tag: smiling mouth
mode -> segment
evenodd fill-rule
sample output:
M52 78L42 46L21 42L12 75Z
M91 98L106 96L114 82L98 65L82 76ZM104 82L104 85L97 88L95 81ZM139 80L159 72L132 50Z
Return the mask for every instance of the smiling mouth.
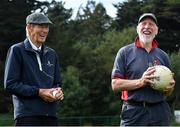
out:
M46 38L46 35L40 35L41 38Z
M143 31L143 34L147 35L151 35L152 32L148 31Z

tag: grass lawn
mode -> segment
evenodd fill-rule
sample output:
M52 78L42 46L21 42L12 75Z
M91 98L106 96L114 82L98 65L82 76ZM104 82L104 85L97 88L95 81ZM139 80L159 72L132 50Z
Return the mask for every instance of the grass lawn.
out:
M13 118L13 114L0 114L0 126L13 126L14 123Z
M13 126L14 125L13 114L7 113L9 114L0 114L0 126ZM71 117L68 118L62 119L61 118L62 122L61 120L62 124L64 121L64 125L67 125L71 122L73 121L70 119ZM180 123L171 122L171 124L169 125L174 126L180 126ZM96 123L98 123L97 119L96 121L95 119ZM77 119L79 118L73 117ZM83 121L81 120L80 120L81 122ZM72 123L71 123L72 125L74 124Z

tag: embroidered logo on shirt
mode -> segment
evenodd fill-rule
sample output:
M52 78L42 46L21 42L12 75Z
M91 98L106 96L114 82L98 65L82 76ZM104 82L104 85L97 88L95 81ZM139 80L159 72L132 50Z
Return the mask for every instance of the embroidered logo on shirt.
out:
M159 65L159 61L156 59L154 59L153 62L149 62L148 65L150 67L157 65Z
M153 64L156 65L160 64L159 63L157 59L155 59Z

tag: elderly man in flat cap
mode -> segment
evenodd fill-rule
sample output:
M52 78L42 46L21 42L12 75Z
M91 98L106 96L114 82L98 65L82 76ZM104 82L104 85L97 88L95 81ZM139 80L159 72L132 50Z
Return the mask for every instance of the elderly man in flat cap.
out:
M26 32L27 38L22 42L16 44L10 47L8 51L7 56L5 68L4 83L5 90L12 94L14 110L14 114L15 126L54 126L58 125L58 121L56 112L57 100L63 100L64 96L61 88L62 82L61 84L60 69L57 53L54 50L44 45L44 41L45 42L48 35L49 29L49 25L52 24L48 17L41 13L33 13L26 17Z
M163 65L170 68L170 64L168 55L163 51L156 46L158 46L155 37L158 33L157 20L154 14L150 13L145 13L140 16L137 27L137 31L138 35L135 40L135 42L126 46L121 48L118 52L116 57L112 71L112 83L111 83L113 91L121 91L121 99L123 100L123 104L121 114L121 126L168 126L170 117L170 110L169 106L165 100L167 95L171 94L173 90L175 85L175 81L173 80L170 82L168 87L167 87L161 92L152 88L153 83L151 74L155 73L155 65Z

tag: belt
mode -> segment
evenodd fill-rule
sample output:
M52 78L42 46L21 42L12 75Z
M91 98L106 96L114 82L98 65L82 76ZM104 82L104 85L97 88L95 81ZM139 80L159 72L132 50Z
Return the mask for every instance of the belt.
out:
M148 107L156 105L163 102L163 101L158 102L154 103L144 102L146 101L141 101L127 100L129 101L124 101L124 104L132 105L137 106Z

